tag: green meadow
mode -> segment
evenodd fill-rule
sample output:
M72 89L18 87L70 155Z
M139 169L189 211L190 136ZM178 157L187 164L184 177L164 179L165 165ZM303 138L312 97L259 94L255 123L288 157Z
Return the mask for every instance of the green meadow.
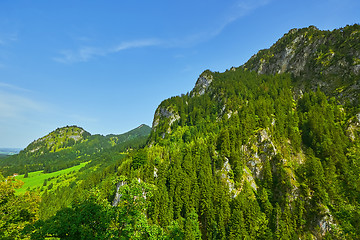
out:
M43 171L39 171L33 172L28 173L28 177L24 179L24 175L19 175L15 178L24 182L24 185L19 189L17 189L17 193L23 193L29 190L39 189L44 186L45 188L44 183L46 179L46 186L49 186L49 184L57 182L57 183L62 182L60 183L65 184L76 177L76 172L90 162L85 162L83 163L78 164L80 165L75 166L55 172L49 173L43 173Z

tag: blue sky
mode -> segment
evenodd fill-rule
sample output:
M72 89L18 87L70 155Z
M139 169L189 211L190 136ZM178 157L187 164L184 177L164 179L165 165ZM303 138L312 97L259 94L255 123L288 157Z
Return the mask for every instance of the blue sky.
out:
M143 123L151 126L154 112L163 99L191 91L200 73L207 69L223 72L233 66L240 66L260 49L269 47L292 28L299 28L314 25L321 29L333 29L360 22L360 1L356 0L299 1L271 0L145 1L48 1L2 0L0 4L0 147L26 147L29 143L59 127L70 125L78 125L93 134L123 133Z

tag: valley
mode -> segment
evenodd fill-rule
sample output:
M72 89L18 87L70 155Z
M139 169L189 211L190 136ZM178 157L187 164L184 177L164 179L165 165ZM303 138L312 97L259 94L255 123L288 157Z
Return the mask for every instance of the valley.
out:
M17 148L0 148L0 158L2 158L13 155L17 154L23 149Z
M43 171L39 171L33 172L28 173L28 177L24 178L25 174L16 176L16 179L25 183L20 188L16 190L17 194L22 194L28 191L35 191L40 190L41 193L45 189L50 190L53 186L57 187L61 187L63 186L67 187L70 183L76 179L79 170L90 162L84 162L76 166L65 169L50 173L43 173Z
M360 25L354 24L330 31L320 30L313 26L289 31L268 49L259 51L244 64L221 72L206 70L199 76L193 89L188 93L166 99L160 103L154 114L152 127L144 125L120 135L93 135L79 126L68 126L57 129L33 142L18 154L0 160L1 179L0 177L1 210L7 213L6 218L0 218L0 238L55 239L286 239L359 239L360 203L360 87ZM26 182L21 188L18 179ZM21 174L13 179L13 173ZM13 202L19 203L15 208Z

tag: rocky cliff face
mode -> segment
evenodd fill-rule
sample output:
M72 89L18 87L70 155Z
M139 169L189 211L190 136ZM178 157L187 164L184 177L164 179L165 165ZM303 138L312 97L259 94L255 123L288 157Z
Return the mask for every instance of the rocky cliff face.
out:
M153 131L157 131L160 123L160 121L162 126L164 126L166 127L161 129L162 133L161 134L162 138L164 138L166 133L170 133L171 131L171 127L174 122L180 119L180 117L178 113L171 107L167 107L159 106L155 113L152 126Z
M313 26L301 29L292 29L274 44L271 48L260 51L251 58L243 67L261 74L273 74L288 73L292 74L297 81L296 87L298 92L310 89L315 91L318 87L327 94L335 96L344 101L348 100L356 104L359 100L360 80L360 25L353 25L331 31L322 31Z
M197 81L193 90L192 91L191 96L196 96L203 95L209 87L212 81L213 81L213 77L210 71L208 70L206 71L204 71L199 77Z
M292 211L299 202L305 203L309 224L308 231L311 237L321 240L328 232L336 232L340 222L336 217L336 211L328 207L326 201L317 201L314 193L318 190L312 181L323 174L322 165L328 171L327 161L331 158L323 158L317 145L333 122L336 127L331 130L338 129L346 133L350 148L339 150L344 157L335 164L341 165L346 157L358 159L360 130L359 96L360 88L360 25L355 25L331 31L322 31L312 26L307 28L290 30L269 49L261 50L246 63L238 68L233 68L223 73L204 71L197 80L194 88L189 94L168 99L161 103L155 113L153 124L153 134L151 145L154 151L164 150L158 159L172 159L165 154L168 144L179 152L183 152L180 146L193 147L201 141L203 145L214 144L209 149L214 178L218 177L226 186L229 196L233 199L244 194L244 189L251 188L253 198L259 197L266 184L272 198L283 201L283 206L289 206ZM332 103L333 115L324 115L318 118L320 108L316 108L316 114L305 107L318 97L311 105ZM323 127L325 129L316 141L309 142L307 138ZM154 179L163 174L161 168L154 168ZM303 93L319 89L322 97L317 92L310 97ZM337 135L329 146L338 147ZM246 134L240 143L233 139ZM227 151L226 140L234 151ZM267 85L262 84L272 78L277 78ZM302 100L309 100L302 108ZM275 110L264 113L266 108ZM286 110L282 115L282 103ZM269 101L269 96L273 96L273 102ZM222 135L224 129L230 133ZM317 213L311 212L317 206ZM256 126L252 129L252 119ZM264 125L256 125L263 120ZM316 149L315 158L312 148ZM351 104L339 105L346 102Z

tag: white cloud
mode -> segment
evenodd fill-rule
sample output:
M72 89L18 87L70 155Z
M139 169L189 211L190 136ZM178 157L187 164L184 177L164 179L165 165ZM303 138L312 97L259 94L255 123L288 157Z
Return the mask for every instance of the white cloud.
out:
M232 23L250 14L257 9L262 7L270 3L270 0L242 0L237 2L233 5L228 8L230 9L225 10L222 16L218 16L218 20L213 25L202 31L200 31L194 34L191 34L182 38L177 38L169 41L165 41L168 47L185 47L192 46L211 39L221 34L226 27Z
M120 43L117 47L112 50L112 52L117 52L133 48L139 48L144 47L157 46L162 44L163 42L157 39L145 39L143 40L137 40L125 42Z
M18 39L18 34L16 33L13 33L9 34L1 34L0 37L0 45L5 45L11 42L17 41Z
M0 90L0 119L4 120L5 119L16 119L23 118L29 113L36 112L40 112L44 111L44 105L40 103L29 98L18 95L19 94L8 93Z
M60 52L61 56L52 59L56 61L63 63L85 62L86 62L98 56L103 56L107 54L107 51L98 48L90 47L81 47L81 48L75 51L69 50L65 50Z
M230 24L239 19L248 15L255 10L264 6L271 2L269 1L271 0L239 0L241 1L237 1L235 5L231 7L231 9L226 12L225 17L212 32L209 33L209 37L214 37L218 35Z
M10 84L2 82L0 82L0 89L3 88L5 88L11 90L26 92L31 92L30 90L23 88Z
M0 119L9 121L9 119L18 120L22 120L27 114L32 113L45 112L46 108L45 105L30 98L26 96L33 91L23 88L19 87L15 85L2 82L0 82Z
M256 9L264 6L270 3L270 0L260 0L256 1L250 0L242 0L237 3L237 7L239 8L239 12L238 17L241 17L247 15Z
M129 49L147 47L160 45L162 42L156 39L144 39L142 40L136 40L123 42L116 46L117 47L107 48L86 47L82 47L75 51L71 50L65 50L60 52L61 56L53 58L56 62L67 63L86 62L91 60L95 58L95 57L104 56L122 51Z
M64 50L60 52L60 56L52 59L61 63L67 63L86 62L98 57L116 53L129 49L140 48L155 46L170 48L183 47L187 47L195 45L215 37L220 34L231 23L249 14L255 10L268 4L271 0L240 0L224 12L223 18L218 20L214 25L209 27L208 30L200 31L194 34L185 35L184 37L179 37L167 39L159 39L155 38L145 39L134 39L136 40L122 42L114 47L96 48L98 47L81 47L76 50ZM88 38L81 37L80 39L88 40Z

